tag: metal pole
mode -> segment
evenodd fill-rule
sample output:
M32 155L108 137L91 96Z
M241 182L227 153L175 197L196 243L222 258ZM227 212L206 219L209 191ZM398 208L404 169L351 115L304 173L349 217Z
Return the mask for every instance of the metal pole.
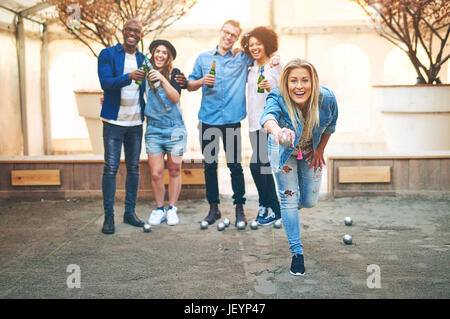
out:
M40 80L41 84L41 104L43 119L43 133L44 155L52 155L51 125L49 101L49 92L48 69L48 33L46 24L42 24L42 34L41 57L41 76Z
M23 19L20 15L17 15L16 32L16 40L18 63L18 73L20 102L21 118L22 125L23 145L23 155L29 155L28 122L27 110L26 91L26 84L25 61L25 33Z
M269 20L270 26L271 28L275 30L275 15L274 11L275 9L274 0L270 0L270 11L269 16L270 22Z

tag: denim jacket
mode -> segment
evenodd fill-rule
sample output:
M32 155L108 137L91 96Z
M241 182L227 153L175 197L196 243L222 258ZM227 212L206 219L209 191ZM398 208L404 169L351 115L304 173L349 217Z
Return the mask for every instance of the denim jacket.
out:
M298 118L296 120L296 130L291 122L283 97L281 96L278 86L272 90L267 97L265 107L260 120L261 127L269 120L275 120L281 128L286 127L295 132L295 136L294 147L288 146L277 145L272 135L269 136L268 145L268 153L271 165L276 171L283 167L286 162L298 143L303 131L303 126ZM313 127L312 132L313 149L316 150L323 134L331 134L335 132L338 115L338 108L335 96L332 91L325 87L321 86L319 94L319 126Z
M125 51L122 45L119 42L117 45L103 49L98 57L98 75L101 86L104 92L104 99L100 116L105 119L116 120L119 112L121 99L121 89L126 86L130 85L132 81L129 77L129 74L123 74L125 57ZM143 97L144 93L144 85L140 86L139 98L141 109L141 119L144 120L144 101ZM136 50L136 59L138 68L143 64L144 56L140 51Z

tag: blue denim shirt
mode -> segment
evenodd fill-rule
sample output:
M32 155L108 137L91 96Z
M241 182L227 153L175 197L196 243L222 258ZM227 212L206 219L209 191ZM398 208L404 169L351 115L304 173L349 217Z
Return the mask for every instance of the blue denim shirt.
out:
M195 63L192 73L189 75L188 80L197 80L203 77L210 72L213 60L216 60L216 75L214 87L210 88L205 85L202 86L202 96L201 107L198 114L198 119L206 124L213 125L219 125L237 123L244 119L246 115L246 107L245 92L248 68L253 62L253 60L244 54L241 50L235 57L230 49L223 56L215 49L201 53L198 57Z
M282 168L297 145L302 134L303 126L297 117L296 130L291 122L283 97L281 96L278 86L272 90L267 97L265 107L260 120L261 127L269 120L275 120L281 128L286 127L295 132L295 136L294 147L288 146L277 145L272 135L269 136L268 147L269 156L272 167L276 170ZM325 87L321 86L319 96L319 126L313 127L312 131L313 149L316 150L323 134L331 134L335 132L338 115L338 108L335 96L332 91ZM278 150L278 154L274 154L275 150Z
M121 89L126 86L130 85L132 80L129 78L129 74L123 74L125 57L125 51L122 45L119 42L117 45L103 49L98 56L98 75L101 86L104 92L104 100L103 102L100 116L105 119L116 120L119 112L121 99ZM144 120L144 101L143 97L144 93L144 86L141 84L139 98L141 109L141 119ZM136 60L139 68L142 64L144 59L144 55L140 51L136 50Z

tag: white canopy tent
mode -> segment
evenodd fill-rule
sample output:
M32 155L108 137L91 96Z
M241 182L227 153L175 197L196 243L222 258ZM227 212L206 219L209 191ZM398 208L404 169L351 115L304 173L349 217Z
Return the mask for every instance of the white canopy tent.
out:
M30 155L30 145L29 141L30 133L28 129L28 112L25 75L27 71L25 53L26 48L25 33L29 31L38 33L41 41L40 68L40 90L42 114L43 146L44 154L51 154L51 135L49 121L48 82L48 41L46 23L36 14L46 9L50 9L51 5L47 1L25 0L5 0L0 2L0 30L14 33L16 41L18 74L18 84L19 92L21 124L23 144L23 155Z

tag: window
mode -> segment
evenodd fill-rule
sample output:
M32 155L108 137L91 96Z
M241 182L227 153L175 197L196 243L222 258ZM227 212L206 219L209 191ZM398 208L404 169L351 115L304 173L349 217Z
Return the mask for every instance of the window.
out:
M340 131L351 132L365 131L370 125L369 119L370 101L370 64L369 59L365 52L356 45L348 44L339 44L332 48L324 57L323 61L318 69L320 82L334 92L338 101L339 111L339 124L337 129Z

